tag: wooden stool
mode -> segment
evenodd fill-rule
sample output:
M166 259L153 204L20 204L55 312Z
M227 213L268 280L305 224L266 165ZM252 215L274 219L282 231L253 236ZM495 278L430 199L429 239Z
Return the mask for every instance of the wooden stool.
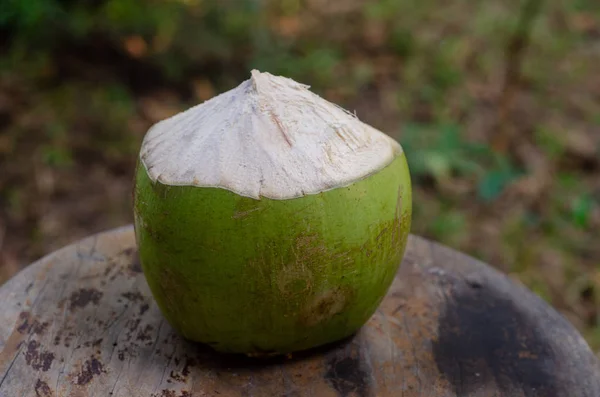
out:
M392 287L377 313L354 337L327 347L285 358L262 360L218 354L205 347L185 341L164 320L150 294L137 258L133 228L128 226L94 236L60 250L29 266L0 288L0 397L43 396L103 397L280 396L420 396L544 396L553 397L600 396L600 363L572 325L535 295L485 264L445 247L411 235L404 261Z

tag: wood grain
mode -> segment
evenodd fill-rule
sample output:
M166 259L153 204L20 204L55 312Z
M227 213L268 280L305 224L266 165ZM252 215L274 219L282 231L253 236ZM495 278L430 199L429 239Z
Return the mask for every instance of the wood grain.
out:
M331 346L285 358L262 360L215 354L210 349L182 340L163 319L149 292L138 261L132 226L128 226L90 237L56 252L31 265L0 288L0 397L27 396L195 397L200 396L452 396L589 396L600 397L600 364L583 339L567 321L535 295L485 264L445 247L411 236L405 258L393 285L378 311L354 337Z

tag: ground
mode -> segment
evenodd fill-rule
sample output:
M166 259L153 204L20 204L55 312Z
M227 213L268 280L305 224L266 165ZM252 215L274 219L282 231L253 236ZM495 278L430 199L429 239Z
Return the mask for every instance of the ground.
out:
M599 305L600 301L600 96L600 3L594 0L452 1L410 0L358 1L289 0L259 4L252 0L232 2L101 0L76 6L48 1L35 8L12 2L0 16L0 283L34 260L81 237L132 221L131 182L142 135L153 123L247 80L251 67L290 77L312 86L320 95L354 112L360 118L398 139L407 153L414 185L413 232L462 250L510 274L552 304L581 330L594 349L600 351Z

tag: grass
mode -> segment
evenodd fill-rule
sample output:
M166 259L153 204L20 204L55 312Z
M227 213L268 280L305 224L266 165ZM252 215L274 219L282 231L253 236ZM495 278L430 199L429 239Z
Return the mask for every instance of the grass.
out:
M600 8L596 0L524 0L520 2L451 0L441 7L438 0L384 0L373 2L347 0L340 2L286 0L259 5L258 1L101 1L94 5L67 5L49 0L28 8L13 0L0 14L0 37L9 37L0 60L0 276L5 279L27 263L75 239L131 221L130 190L133 167L142 136L152 123L230 88L247 78L251 67L285 75L311 85L317 93L357 113L359 117L401 141L408 155L415 188L414 232L469 253L518 278L568 317L582 332L595 350L600 351L598 316L600 297L600 134L600 80L596 71L600 60Z

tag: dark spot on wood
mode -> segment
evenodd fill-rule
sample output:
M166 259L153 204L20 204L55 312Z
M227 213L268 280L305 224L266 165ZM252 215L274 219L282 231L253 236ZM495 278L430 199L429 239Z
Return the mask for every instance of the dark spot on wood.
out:
M145 303L140 306L139 315L141 316L149 309L149 305L146 303Z
M23 312L25 311L21 312L20 311L19 317L21 324L17 327L17 331L22 334L26 333L29 328L29 320L30 316L29 312Z
M100 346L103 340L104 339L98 339L94 341L88 341L83 344L83 346L88 347L96 347ZM80 348L81 345L80 345L75 348Z
M40 379L37 379L34 389L37 397L53 397L54 395L51 389L48 384Z
M464 279L469 287L474 289L478 289L483 287L483 285L480 279L477 278L472 276L469 276Z
M140 319L135 319L129 322L129 327L128 327L131 332L135 331L139 325L141 321Z
M103 274L104 277L107 277L114 268L115 268L116 264L115 262L110 262L106 267Z
M88 289L82 288L77 291L73 292L70 298L70 310L72 311L78 308L84 308L90 303L97 305L102 297L103 293L95 289L91 288Z
M365 397L369 396L370 383L369 372L363 367L364 361L358 353L349 351L348 347L340 352L344 354L336 354L326 362L326 372L324 378L337 392L342 397L352 396Z
M182 372L183 376L186 377L188 376L190 372L190 368L196 366L197 364L196 360L192 358L186 358L185 364L183 369Z
M35 284L32 282L30 283L29 283L25 289L25 294L28 294L33 286Z
M134 292L127 292L122 294L122 296L130 301L135 303L136 302L143 301L144 299L143 295L138 291Z
M74 337L75 337L75 333L71 331L70 331L66 337L64 341L64 346L66 347L70 347L71 342Z
M45 372L49 370L55 357L54 353L46 351L39 351L40 344L36 341L33 340L28 343L27 348L25 352L25 359L27 364L31 366L35 370L41 370Z
M63 333L65 330L65 328L61 327L58 331L55 337L54 338L53 344L56 346L59 345L62 338Z
M152 336L150 335L152 331L155 328L151 325L146 325L146 327L138 334L137 339L137 340L142 342L152 340Z
M128 269L133 276L134 274L134 276L143 272L138 252L137 251L130 253L131 257L131 262L129 266L128 265Z
M81 372L77 375L76 382L77 385L85 385L92 381L92 380L95 375L99 375L105 372L102 365L100 361L94 357L91 357L91 359L85 362Z
M558 362L551 345L533 318L523 312L511 301L489 285L484 288L455 288L449 295L439 321L438 331L439 336L433 347L433 352L438 370L453 386L456 395L469 395L482 389L487 385L498 388L500 395L551 396L563 395L557 391L556 380L560 378L557 371Z
M178 373L174 371L171 371L170 374L170 378L179 382L185 382L187 378Z
M406 307L406 302L400 302L391 313L392 317L393 316L395 315Z
M160 394L152 394L151 397L192 397L191 393L185 390L182 390L178 395L176 391L172 390L169 390L163 389Z
M136 250L132 247L128 247L130 248L127 248L122 251L121 250L121 255L128 256L130 256L136 252Z
M120 349L118 352L118 358L120 361L124 361L125 357L125 353L127 352L127 348L123 348L125 349Z
M140 319L134 319L128 321L127 327L129 331L127 334L127 340L131 340L132 336L132 335L137 329L141 321Z
M49 324L46 322L41 323L36 320L35 320L30 329L30 332L37 335L42 335L47 329Z
M467 280L467 285L468 283L469 287L476 289L482 288L483 285L478 281L476 280Z

